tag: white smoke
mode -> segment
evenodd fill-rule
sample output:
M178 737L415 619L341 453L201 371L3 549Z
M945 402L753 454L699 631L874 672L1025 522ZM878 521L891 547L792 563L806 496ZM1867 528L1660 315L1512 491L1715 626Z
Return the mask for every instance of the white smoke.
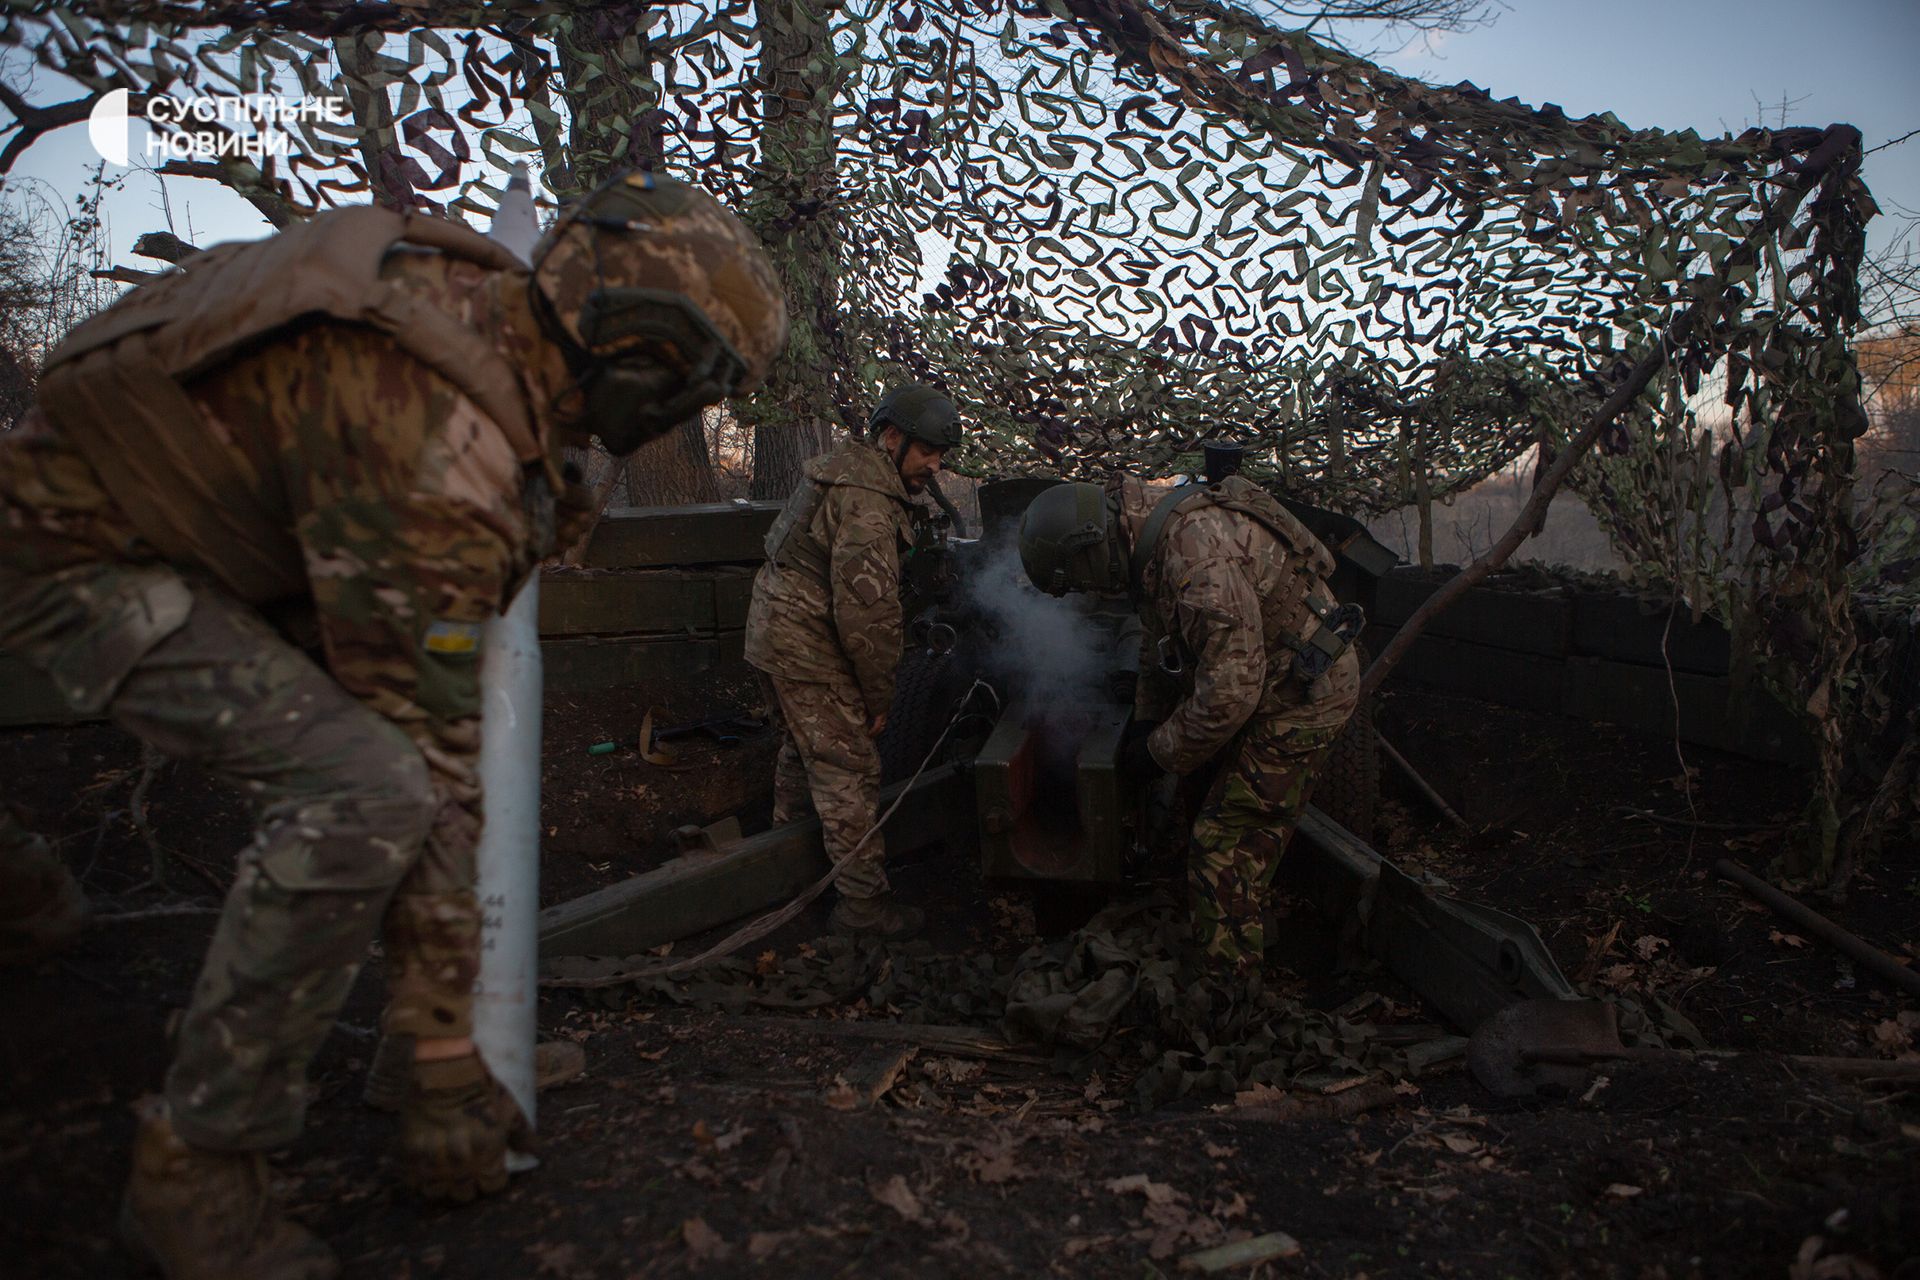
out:
M1031 585L1022 565L1015 540L1008 538L994 547L978 572L969 575L965 589L969 602L985 616L995 634L984 656L990 673L1018 699L1023 698L1038 709L1066 705L1106 695L1102 686L1112 641L1110 633L1083 614L1069 597L1051 597Z

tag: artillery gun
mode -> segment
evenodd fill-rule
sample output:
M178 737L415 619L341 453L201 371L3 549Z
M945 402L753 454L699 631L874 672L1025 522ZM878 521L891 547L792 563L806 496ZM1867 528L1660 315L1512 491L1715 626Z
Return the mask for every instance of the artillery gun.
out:
M886 730L879 739L884 784L904 780L920 767L957 714L940 760L971 762L982 871L988 877L1047 882L1122 883L1150 845L1164 842L1175 821L1166 787L1141 804L1121 794L1116 757L1131 714L1140 666L1140 623L1125 597L1046 597L1025 581L1012 546L1021 514L1052 479L1018 478L985 483L978 492L983 527L977 540L952 537L950 520L929 519L905 562L903 593L908 641ZM1378 771L1371 712L1363 707L1337 745L1318 789L1321 810L1362 840L1372 839ZM1334 589L1342 602L1371 606L1375 582L1397 561L1357 520L1292 500L1287 506L1336 553ZM980 693L984 681L993 715L963 707L962 700ZM1070 654L1038 652L1035 633L1072 650Z
M1013 479L981 486L982 537L965 539L937 515L924 524L904 567L908 643L882 748L882 811L909 790L884 829L890 857L937 844L977 857L984 877L1039 886L1113 886L1125 883L1155 844L1176 843L1184 826L1165 801L1138 804L1118 783L1117 751L1131 712L1140 658L1139 625L1125 599L1032 597L1075 612L1084 675L1062 700L1047 684L1058 668L1008 658L1008 611L979 587L1004 569L1009 538L1032 495L1054 480ZM1396 869L1369 846L1377 768L1371 721L1362 714L1350 727L1284 862L1282 876L1341 925L1350 950L1378 958L1463 1029L1517 999L1573 995L1532 926L1502 913L1443 896ZM827 871L817 820L809 819L743 837L732 819L679 834L683 857L653 871L549 908L542 915L542 957L633 955L776 905L801 891ZM1374 583L1396 560L1350 517L1288 503L1339 559L1333 587L1343 602L1370 605ZM717 540L738 548L753 521L764 530L778 506L740 503L709 509ZM699 545L702 533L680 508L666 541L682 549ZM1030 591L1021 580L1001 588Z

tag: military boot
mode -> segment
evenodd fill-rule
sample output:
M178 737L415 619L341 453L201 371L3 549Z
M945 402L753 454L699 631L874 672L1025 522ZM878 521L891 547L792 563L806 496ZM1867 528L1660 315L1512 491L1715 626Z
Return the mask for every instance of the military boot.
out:
M919 933L926 917L921 909L903 904L889 891L867 898L841 896L830 915L830 927L838 933L876 936L892 939L904 938Z
M23 830L0 810L0 965L27 963L60 950L84 929L89 916L86 900L75 878L44 840Z
M340 1268L331 1250L311 1233L284 1217L269 1193L266 1163L262 1154L218 1152L192 1147L175 1133L164 1101L154 1096L142 1101L132 1169L121 1208L120 1232L128 1249L173 1280L333 1280Z

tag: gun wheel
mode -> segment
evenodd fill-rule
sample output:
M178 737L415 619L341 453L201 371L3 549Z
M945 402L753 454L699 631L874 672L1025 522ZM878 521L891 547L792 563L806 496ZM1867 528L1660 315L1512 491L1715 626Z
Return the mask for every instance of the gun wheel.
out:
M910 778L933 747L971 685L977 666L965 644L942 654L919 648L904 655L897 669L894 696L888 715L887 727L874 742L882 763L882 786Z
M1361 702L1328 756L1312 795L1312 803L1359 839L1370 844L1373 839L1379 795L1379 754L1374 730L1372 698ZM1367 664L1368 654L1356 644L1363 670Z

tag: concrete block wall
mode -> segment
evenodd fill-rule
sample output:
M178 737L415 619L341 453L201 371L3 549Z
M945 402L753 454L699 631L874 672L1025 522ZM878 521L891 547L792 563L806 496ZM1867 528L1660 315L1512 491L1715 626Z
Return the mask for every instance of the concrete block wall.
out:
M1602 722L1762 759L1807 764L1810 747L1796 718L1757 685L1735 687L1728 633L1711 618L1695 623L1687 612L1631 593L1599 591L1568 585L1539 586L1531 575L1524 581L1496 576L1460 599L1427 626L1390 680L1419 684L1502 705ZM1381 579L1365 640L1377 654L1442 580L1404 567Z

